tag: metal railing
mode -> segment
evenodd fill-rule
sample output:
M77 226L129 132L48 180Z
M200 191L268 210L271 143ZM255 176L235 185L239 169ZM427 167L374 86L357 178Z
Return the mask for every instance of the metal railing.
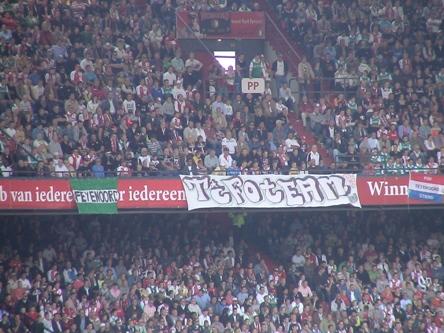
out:
M175 178L188 173L179 171L136 171L128 172L106 171L97 176L90 170L80 171L65 171L61 172L55 171L40 171L36 170L18 171L12 171L4 172L3 178L93 178L115 177L124 178ZM346 167L341 167L334 162L331 166L303 169L291 174L326 174L343 173L370 176L398 176L407 175L411 172L429 174L433 175L440 174L444 174L444 166L436 168L420 167L422 168L410 168L404 167L390 168L384 167L376 169L366 168L363 164L350 162ZM227 175L226 170L219 170L212 172L200 172L196 171L193 175ZM288 167L279 174L286 175L290 174L290 169ZM264 172L263 174L273 174Z
M309 96L333 95L344 94L349 96L355 94L359 88L360 84L359 77L353 76L348 77L337 78L331 77L316 77L308 83L304 83L297 77L290 79L290 82L297 82L298 90L292 92L296 93ZM386 80L377 80L372 82L382 83ZM347 84L347 80L349 82L354 82L354 84Z
M14 138L9 135L3 128L0 128L0 132L9 140L13 141L16 147L21 150L31 159L35 162L38 162L38 159L33 155L31 151L30 151L26 148Z
M334 156L334 160L331 168L339 171L344 170L348 172L355 170L353 173L369 175L405 175L411 172L414 172L430 174L444 174L444 165L440 166L436 168L430 168L426 166L418 166L414 165L410 166L401 165L397 167L374 167L375 163L367 160L366 162L354 161L356 155L352 155L344 153L340 153ZM369 158L369 156L365 156L363 157Z

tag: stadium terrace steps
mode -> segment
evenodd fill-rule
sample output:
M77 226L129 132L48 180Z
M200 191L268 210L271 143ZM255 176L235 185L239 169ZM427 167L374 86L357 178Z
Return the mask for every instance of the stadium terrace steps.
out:
M303 125L301 120L297 119L295 113L290 113L288 117L290 124L296 132L300 138L305 137L306 141L309 146L316 144L318 145L318 150L322 158L324 166L329 166L333 163L333 159L331 158L330 154L316 139L316 138L312 132L306 129Z
M267 40L276 52L282 54L284 58L288 63L290 72L292 76L297 77L298 69L298 65L301 58L301 54L303 53L298 46L294 43L290 39L287 31L283 30L274 10L266 0L259 0L258 2L260 6L265 11L266 24L265 35Z
M258 2L265 11L266 13L266 38L272 48L278 53L283 54L284 58L288 63L291 76L297 77L299 60L301 59L301 54L303 53L300 49L289 37L288 33L279 26L279 21L273 10L266 0L259 0ZM329 153L316 139L313 133L305 128L300 120L296 118L295 114L289 114L289 122L296 131L299 137L305 136L306 141L309 145L318 144L318 150L325 166L330 166L333 161ZM272 35L272 39L268 37Z

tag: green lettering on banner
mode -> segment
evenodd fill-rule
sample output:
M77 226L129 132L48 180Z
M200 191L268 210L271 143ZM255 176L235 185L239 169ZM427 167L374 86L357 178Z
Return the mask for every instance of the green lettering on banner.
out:
M75 202L76 202L79 214L117 214L117 203L119 199L119 193L117 187L118 178L103 178L101 179L71 179L71 185Z

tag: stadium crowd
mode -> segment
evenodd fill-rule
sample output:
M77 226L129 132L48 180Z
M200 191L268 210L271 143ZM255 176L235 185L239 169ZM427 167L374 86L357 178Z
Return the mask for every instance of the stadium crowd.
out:
M246 222L240 229L232 224L228 215L152 215L100 217L10 217L8 223L0 224L0 332L62 333L131 332L143 333L158 332L351 333L439 333L444 331L443 250L443 224L440 212L354 212L282 214L282 219L276 220L270 214L244 215ZM420 226L417 222L418 216L424 221Z
M396 0L340 1L336 0L316 1L292 1L268 0L276 10L281 25L296 42L305 55L297 68L301 94L310 98L301 102L300 111L304 125L309 127L330 151L335 160L346 165L352 161L368 172L381 172L380 169L389 168L395 173L402 173L408 170L425 167L435 169L444 163L442 152L444 145L443 127L444 79L444 40L442 36L444 6L442 1L400 1Z
M224 69L217 63L203 76L202 64L193 53L183 54L175 38L175 9L181 7L190 10L216 10L224 7L234 10L254 10L259 8L258 3L238 2L157 1L148 6L144 1L116 2L75 0L71 2L1 2L0 54L2 58L0 81L0 169L2 176L77 176L186 174L247 174L325 172L341 169L350 171L383 174L402 174L410 170L436 172L444 167L444 145L442 112L444 75L441 25L442 1L381 2L376 0L352 2L346 7L347 1L298 2L286 1L277 5L284 23L298 41L303 41L306 56L299 65L300 103L288 85L288 65L282 57L270 64L260 53L250 60L239 54L235 68ZM287 118L293 111L331 153L336 162L325 166L316 144L308 145L304 136L296 132ZM259 96L239 94L242 77L265 77L267 84L266 94ZM320 96L311 90L329 91L334 86L344 91L340 94ZM320 77L332 79L321 84Z

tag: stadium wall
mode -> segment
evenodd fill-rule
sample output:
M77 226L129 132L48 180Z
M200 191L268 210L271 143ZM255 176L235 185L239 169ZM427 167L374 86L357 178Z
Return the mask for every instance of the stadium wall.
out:
M58 179L50 178L40 179L12 178L0 180L0 214L6 214L16 211L28 211L41 212L45 211L56 212L61 211L76 212L76 204L74 200L70 179ZM118 191L120 195L117 205L119 212L123 212L127 210L136 211L156 210L173 211L183 211L188 209L182 181L178 178L119 178L118 183ZM356 185L360 200L363 208L387 207L411 207L437 206L437 202L433 202L411 199L408 195L409 176L390 176L380 177L358 176ZM443 179L443 176L436 176Z

